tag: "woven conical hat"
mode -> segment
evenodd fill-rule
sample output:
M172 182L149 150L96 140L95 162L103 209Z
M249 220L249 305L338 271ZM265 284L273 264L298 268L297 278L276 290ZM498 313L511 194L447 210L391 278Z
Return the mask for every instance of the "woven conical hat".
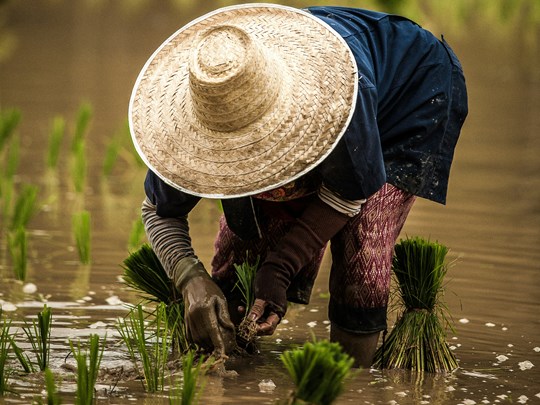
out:
M136 149L149 168L171 186L191 194L211 198L229 198L250 195L278 187L295 179L315 167L331 152L347 127L354 109L357 91L357 69L352 53L342 38L331 27L305 11L279 5L256 3L222 8L194 20L173 34L157 49L144 66L133 89L129 111L130 128Z

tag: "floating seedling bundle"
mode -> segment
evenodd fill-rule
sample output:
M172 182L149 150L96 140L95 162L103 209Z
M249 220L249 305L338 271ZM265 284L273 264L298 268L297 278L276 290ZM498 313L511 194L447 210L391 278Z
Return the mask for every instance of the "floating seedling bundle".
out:
M430 242L418 237L401 240L394 248L393 271L397 284L397 288L403 309L394 326L377 352L375 356L374 366L380 368L397 368L431 372L449 372L455 370L458 366L456 358L446 342L446 328L451 326L446 315L446 309L440 298L443 288L443 281L447 271L445 260L448 248L435 242Z

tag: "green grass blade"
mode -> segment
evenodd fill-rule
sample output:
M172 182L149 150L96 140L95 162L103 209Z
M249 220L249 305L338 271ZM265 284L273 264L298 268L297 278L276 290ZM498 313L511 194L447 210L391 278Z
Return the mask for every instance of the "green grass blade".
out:
M13 214L11 220L10 229L13 230L18 228L27 226L31 218L36 213L36 203L38 192L38 187L30 184L24 184L16 199Z
M91 334L88 343L87 347L84 351L79 342L75 345L70 339L70 346L77 365L77 378L76 401L76 405L91 405L94 401L94 396L95 386L97 381L99 369L103 356L105 345L105 338L101 340L97 334Z
M87 102L83 102L79 107L76 116L76 120L73 138L72 143L72 150L75 151L84 140L87 131L93 114L93 110L91 104Z
M141 218L137 218L137 219L133 221L131 229L128 240L128 249L130 252L136 250L142 246L145 235L145 230L144 225Z
M10 332L11 320L6 320L4 319L0 325L0 396L7 392L9 392L8 381L12 371L8 368L8 359L9 345L11 337Z
M15 278L21 281L25 281L27 273L27 236L26 229L22 226L20 226L16 229L8 233L8 248L11 259Z
M16 343L13 337L11 337L10 340L11 346L14 353L15 353L16 357L26 373L32 373L36 372L36 369L28 356Z
M65 134L66 123L64 118L60 116L56 116L52 122L50 131L49 136L47 153L46 158L46 163L49 168L55 168L57 167L61 149L62 142L64 138Z
M154 315L154 320L150 325L147 320L141 304L139 304L132 309L125 321L118 324L117 328L122 338L128 349L131 358L138 370L142 370L145 382L144 387L147 392L156 392L163 389L164 385L164 377L170 346L169 330L168 326L166 308L165 304L161 303L156 308Z
M4 146L8 140L12 137L16 129L20 122L21 118L21 114L20 110L16 109L5 109L7 110L0 109L0 152L3 150Z
M90 212L84 210L77 213L73 214L72 220L72 224L75 241L80 262L84 264L90 263L91 243L91 218Z
M57 405L62 404L53 373L48 367L44 373L46 393L47 393L47 405Z
M52 322L52 313L51 308L46 305L45 304L43 309L38 315L38 324L40 344L41 352L39 358L39 362L40 370L44 371L48 367L49 363L50 353L50 341Z
M6 159L6 164L4 170L4 178L9 179L13 179L14 176L18 168L20 160L20 137L14 137L11 141L9 146L8 155Z
M71 175L75 191L80 194L84 192L86 182L87 172L87 160L86 155L85 140L81 139L80 141L76 143L73 147L73 155L74 159L71 170Z

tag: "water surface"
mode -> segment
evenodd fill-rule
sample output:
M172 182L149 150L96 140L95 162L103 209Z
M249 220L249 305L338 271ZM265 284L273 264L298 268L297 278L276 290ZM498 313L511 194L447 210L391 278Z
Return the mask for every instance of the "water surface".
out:
M0 299L6 309L10 303L18 309L4 314L19 323L36 315L46 301L53 309L53 370L66 376L61 388L68 403L73 400L73 385L65 366L69 339L86 339L92 332L108 337L103 367L129 366L125 349L119 345L114 323L127 312L123 303L136 303L138 298L119 281L132 223L138 218L144 172L132 156L128 138L122 134L131 89L142 65L158 45L185 22L226 2L102 1L27 1L0 3L0 43L13 51L0 62L0 107L19 107L24 115L20 128L21 159L15 182L40 185L39 210L29 225L29 281L37 285L37 293L25 294L20 283L15 282L6 249L6 232L0 235ZM463 62L469 88L470 114L457 147L446 207L418 199L401 235L420 235L447 245L454 263L448 274L445 299L457 330L447 336L461 365L453 375L412 375L402 372L362 371L351 380L337 403L434 403L538 403L540 392L540 296L540 136L540 30L533 14L508 12L507 18L494 18L492 9L457 20L456 13L443 20L420 13L412 0L408 11L436 33L443 32ZM310 306L293 306L275 336L261 340L262 355L234 360L229 366L240 374L234 379L209 377L201 402L210 404L271 403L286 396L293 386L279 360L280 353L312 337L328 337L326 307L329 257L325 259ZM92 104L94 115L87 138L88 176L84 194L75 193L70 175L72 160L67 142L57 170L46 170L44 160L51 119L58 114L66 118L71 134L76 110L84 100ZM192 216L192 235L197 253L204 262L210 262L219 209L214 201L203 201ZM167 403L166 395L146 395L140 383L121 381L101 384L100 403L123 404L143 399L145 403ZM92 214L92 264L80 265L71 232L71 215L84 207ZM122 137L124 146L110 177L101 175L105 150L116 135ZM41 391L37 382L18 380L12 383L21 396L6 395L0 402L26 403ZM260 391L259 382L271 379L277 387L269 392Z

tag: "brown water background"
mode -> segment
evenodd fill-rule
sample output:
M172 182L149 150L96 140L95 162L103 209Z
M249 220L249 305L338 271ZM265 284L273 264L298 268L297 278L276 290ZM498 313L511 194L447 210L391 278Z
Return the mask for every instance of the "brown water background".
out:
M37 293L27 294L13 278L4 229L0 234L0 299L5 315L15 320L30 319L42 308L44 299L53 309L53 370L60 372L68 349L67 339L85 338L91 333L107 334L109 347L104 357L104 368L127 362L114 328L115 319L127 313L122 302L136 303L137 299L119 280L132 224L138 219L145 171L134 158L125 125L130 91L143 64L162 41L188 21L229 1L149 0L22 0L0 2L0 108L18 107L24 115L18 132L22 148L15 182L39 185L38 210L29 225L29 267L27 281L37 285ZM450 247L449 259L456 260L448 273L445 300L457 328L447 336L462 367L451 376L415 375L365 370L351 380L337 403L424 403L429 404L540 403L540 2L536 0L410 1L399 2L355 1L332 3L387 10L389 5L437 34L443 33L462 61L469 89L470 114L457 147L446 207L418 199L402 234L428 237ZM263 339L261 356L236 360L229 366L240 373L236 379L209 378L201 404L270 403L287 395L292 385L278 358L280 353L314 336L327 337L327 284L329 257L324 262L310 306L293 306L275 336ZM83 195L74 192L68 139L57 170L47 170L44 160L52 118L60 114L68 121L68 134L72 132L76 112L82 101L92 104L93 116L86 142L88 177ZM199 257L209 263L219 210L214 201L203 201L191 218L192 237ZM92 264L84 266L79 264L71 229L71 215L84 207L92 216ZM166 395L146 395L140 384L120 382L110 396L101 391L99 403L166 403ZM19 394L0 398L0 403L30 403L32 395L39 395L41 388L24 381L12 382ZM114 138L123 146L110 176L102 175L105 152ZM61 385L67 403L73 402L73 383ZM260 389L259 382L270 379L277 385L270 393ZM286 2L297 7L317 2Z

